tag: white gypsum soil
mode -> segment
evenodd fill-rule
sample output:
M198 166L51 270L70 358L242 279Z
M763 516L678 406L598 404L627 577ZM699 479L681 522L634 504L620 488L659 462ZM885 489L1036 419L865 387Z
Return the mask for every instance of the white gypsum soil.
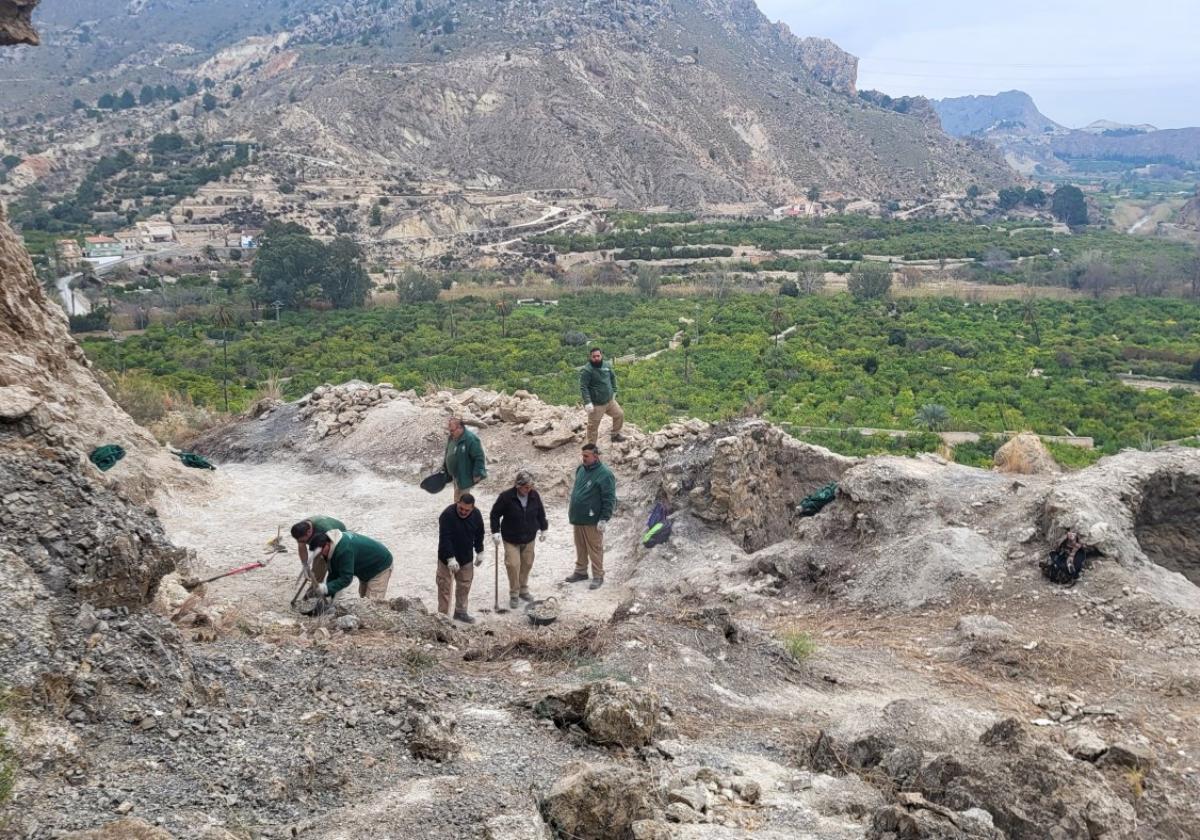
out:
M281 526L288 554L273 554L268 566L208 584L208 600L229 602L244 610L288 611L300 570L295 541L288 534L291 524L313 514L327 514L343 520L349 529L382 541L395 557L388 597L419 597L432 612L436 609L435 571L439 513L452 502L450 489L432 496L413 484L364 471L347 474L313 474L289 464L222 464L205 485L162 494L157 508L171 541L196 551L200 575L206 577L263 559L266 544ZM574 547L564 504L544 495L550 527L546 541L538 544L529 588L536 597L558 596L564 615L607 618L619 600L624 559L611 548L606 557L606 585L600 591L590 591L585 583L567 585L562 580L574 569ZM493 607L495 550L489 533L485 538L485 563L477 570L468 605L471 613L491 621L520 619L521 611L504 616L487 615ZM485 491L477 495L487 528L488 513L497 493ZM501 608L507 608L508 586L501 553L499 584ZM357 583L338 598L357 598Z

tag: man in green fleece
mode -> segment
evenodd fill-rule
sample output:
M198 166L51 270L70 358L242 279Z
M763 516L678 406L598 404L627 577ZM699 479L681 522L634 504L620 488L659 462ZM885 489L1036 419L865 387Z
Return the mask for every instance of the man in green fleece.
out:
M445 450L444 469L453 481L455 503L471 488L487 477L485 452L479 439L474 433L466 429L461 418L452 416L448 421L448 429L449 435Z
M347 531L346 526L338 519L325 515L315 515L294 524L291 528L291 534L298 544L298 554L302 565L308 566L309 556L307 545L308 541L317 534L332 530ZM315 583L319 583L325 580L327 569L327 565L323 559L314 559L311 569Z
M609 363L605 362L600 348L593 347L590 352L589 363L580 370L580 385L581 395L588 416L587 433L587 443L596 444L600 423L605 415L612 417L611 438L612 442L622 442L625 438L620 433L624 419L623 410L616 400L617 387L615 373Z
M604 534L617 502L615 477L609 468L600 461L598 448L591 442L582 447L582 463L577 469L569 503L568 520L573 527L576 556L575 571L565 580L570 583L588 580L589 561L593 578L589 589L599 589L604 583Z
M349 585L355 577L359 580L359 596L378 601L385 600L392 570L392 555L386 547L371 538L352 532L335 529L315 535L307 544L316 564L319 559L328 563L329 572L328 580L318 585L311 595L332 597Z

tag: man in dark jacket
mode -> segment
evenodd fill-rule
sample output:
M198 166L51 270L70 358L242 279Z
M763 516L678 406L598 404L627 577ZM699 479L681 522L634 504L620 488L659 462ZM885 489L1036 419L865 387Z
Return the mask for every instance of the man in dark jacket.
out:
M485 454L479 439L474 433L466 429L461 418L453 417L448 420L448 438L445 451L444 470L452 478L454 490L454 499L456 503L464 493L484 479L487 475Z
M464 492L456 503L447 507L439 517L438 565L436 579L439 612L449 615L452 587L454 591L455 609L453 619L469 624L476 620L468 614L467 603L475 568L483 563L484 525L481 513L476 509L474 495Z
M534 539L544 540L548 525L543 505L530 473L524 469L517 473L513 487L501 493L490 511L490 523L493 540L496 545L503 543L506 569L509 583L509 608L515 610L519 605L519 599L532 602L533 598L528 589L528 581L534 560Z
M599 452L595 444L583 445L581 458L582 463L577 469L569 503L568 518L573 527L576 556L575 571L565 580L570 583L588 580L589 561L592 574L591 589L598 589L604 583L604 533L615 509L616 501L616 480L609 468L600 461Z
M611 438L612 442L622 442L625 438L620 433L624 419L623 410L616 400L617 387L615 373L610 364L604 361L601 349L594 347L590 350L589 363L580 370L580 384L581 396L588 416L587 433L587 443L596 444L600 423L605 415L612 417Z
M349 585L355 577L359 580L359 593L361 597L379 601L386 600L387 587L391 576L393 558L388 549L377 541L353 532L333 529L327 532L318 533L309 540L307 547L316 564L320 560L328 563L329 572L327 581L319 584L312 594L332 597Z

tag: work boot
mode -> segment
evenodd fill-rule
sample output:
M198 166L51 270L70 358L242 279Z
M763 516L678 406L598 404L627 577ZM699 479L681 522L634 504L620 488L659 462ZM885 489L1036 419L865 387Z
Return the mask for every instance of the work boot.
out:
M613 433L609 439L614 443L618 443L623 442L626 440L625 436L620 433Z
M515 595L510 595L509 602L509 609L514 610L519 608L519 600L518 596L514 594Z
M605 580L601 577L597 577L592 580L589 586L589 590L598 590L603 584Z
M459 621L465 624L474 624L477 620L464 611L455 611L453 615L454 620Z
M522 600L526 602L531 603L535 600L534 596L526 589L519 592L518 597Z
M585 581L589 579L587 572L574 572L564 580L565 582L570 583Z

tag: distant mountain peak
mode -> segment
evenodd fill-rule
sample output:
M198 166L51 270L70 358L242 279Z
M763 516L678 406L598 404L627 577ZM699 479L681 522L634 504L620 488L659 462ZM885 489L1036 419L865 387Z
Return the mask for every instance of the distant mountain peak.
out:
M964 137L998 133L1017 135L1040 135L1066 131L1067 129L1042 114L1029 94L1019 90L1011 90L992 95L975 95L933 100L933 106L941 120L944 130L951 135Z

